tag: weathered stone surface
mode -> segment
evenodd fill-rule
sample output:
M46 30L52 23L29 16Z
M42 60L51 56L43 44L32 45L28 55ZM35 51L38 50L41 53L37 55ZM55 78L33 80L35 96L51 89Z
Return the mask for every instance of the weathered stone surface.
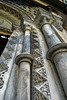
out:
M17 96L17 100L30 100L30 64L26 62L22 62L20 65L19 76L18 83Z
M25 31L24 43L23 48L23 52L31 53L30 52L30 31L28 30Z
M45 24L44 26L43 24L42 30L44 34L48 47L50 48L55 45L59 43L61 43L61 42L56 35L55 32L54 32L49 24Z
M13 23L18 23L13 26L13 29L16 29L14 30L12 35L11 38L8 43L6 48L5 49L0 59L1 63L0 61L0 99L3 100L4 100L4 95L6 91L6 96L5 98L9 100L20 100L24 99L26 100L30 99L30 100L57 100L65 100L63 96L62 98L62 95L60 87L61 87L58 81L56 83L56 78L57 74L56 76L54 75L58 73L54 73L53 75L53 68L49 64L47 65L48 61L49 62L46 58L46 47L44 46L45 42L44 42L42 37L42 33L40 30L41 28L41 25L43 25L43 22L52 24L58 29L62 31L62 18L58 16L54 15L54 14L40 8L39 7L39 11L42 11L38 13L37 18L36 15L37 9L33 7L28 7L19 5L12 4L7 2L6 4L5 0L2 4L2 2L3 0L0 1L0 19L2 19L1 17L6 17L1 20L0 21L0 26L9 27L12 31L12 28L11 28ZM22 62L23 60L22 65L20 62L20 66L18 68L19 73L18 82L18 90L17 87L15 88L16 84L14 83L17 82L15 72L14 65L15 56L19 56L22 51L22 48L24 48L23 52L26 53L30 54L30 44L32 45L31 48L31 50L33 45L33 53L32 53L34 56L33 66L28 63L29 60L25 55L25 59L21 60ZM30 39L31 38L28 33L29 29L28 27L27 32L27 36L24 36L27 39L24 39L24 47L23 45L23 35L19 36L20 32L19 33L20 27L20 21L23 14L24 20L25 23L29 23L32 27L38 27L38 28L31 28L37 30L37 32L31 32L31 35L33 35L33 39L34 43L31 42ZM58 44L59 43L58 39L55 40L55 32L53 31L52 30L48 32L47 29L48 28L45 28L47 32L46 31L46 36L51 34L50 32L52 31L53 35L50 37L48 36L49 47L49 45L54 46L57 42L58 40ZM30 74L31 69L35 77L34 76L34 80L37 82L34 82L34 89L32 89L33 97L32 99L30 97L30 89L31 85L30 84L30 79L32 82L33 76L31 79ZM23 25L23 19L21 22L21 25ZM35 25L34 26L36 20L36 22L36 25L38 24L38 26L36 26ZM16 90L14 89L17 89L17 94L15 94L16 92ZM42 53L40 49L40 48L42 48ZM35 16L36 17L35 21L34 20ZM58 71L60 72L60 67ZM17 95L17 98L14 97ZM42 56L44 56L44 60L43 58ZM30 21L32 20L34 22L33 22ZM61 64L57 65L60 66ZM7 22L6 23L6 24L3 23ZM8 31L8 29L5 30ZM61 59L60 63L62 61ZM58 62L57 60L56 64ZM60 76L62 76L61 73ZM63 79L63 78L64 77L60 78ZM51 42L53 42L54 40L54 43ZM24 57L20 57L23 58L24 58ZM26 59L26 62L23 61L25 61ZM7 86L7 91L6 89ZM32 93L31 96L32 98ZM26 31L25 29L24 31ZM8 81L9 79L9 83ZM57 86L57 90L56 88ZM34 94L33 92L34 90ZM51 91L51 95L50 93ZM38 22L39 20L39 23ZM23 27L22 28L23 30ZM32 84L33 86L33 83Z
M43 30L43 33L44 33L45 39L46 39L48 46L50 49L49 50L54 52L52 52L52 55L51 55L47 53L47 55L49 55L52 56L50 57L51 59L50 60L52 60L52 58L51 57L53 57L53 60L56 66L56 69L57 69L60 78L63 86L64 90L67 97L67 67L66 64L67 64L67 44L64 43L64 46L63 43L62 44L58 37L56 36L55 32L52 30L52 28L50 27L50 25L47 24L43 26L42 30ZM47 26L45 27L45 26ZM59 47L57 48L57 47ZM52 48L54 48L52 49ZM59 44L59 45L58 44ZM58 46L57 45L58 45ZM61 53L62 52L62 53Z
M30 52L30 31L28 26L28 29L27 28L27 27L26 27L24 39L23 46L22 54L20 54L16 57L16 61L17 65L19 63L19 76L18 83L17 96L17 100L30 100L30 78L31 80L30 73L30 64L31 60L30 57L31 59ZM17 63L17 62L18 62L18 63Z
M8 84L5 96L5 99L3 100L7 100L8 97L8 100L15 100L16 99L16 95L17 85L17 79L18 75L16 74L18 74L17 69L18 71L16 64L13 64L13 66L10 78Z
M46 86L44 84L46 84L47 81L47 74L46 74L46 69L44 68L44 60L42 55L41 47L39 43L39 38L38 38L37 34L33 34L34 36L33 38L34 38L34 47L36 45L36 47L34 48L34 50L33 50L33 55L35 59L34 59L34 61L33 61L33 67L32 67L32 79L33 81L32 81L32 84L34 88L33 88L33 92L32 93L33 93L33 100L37 100L38 99L38 100L43 100L44 99L44 100L50 100L51 97L51 95L50 95L50 90L49 93L48 92L46 87L49 87L49 85L48 86L47 85ZM43 91L40 89L42 87ZM35 91L35 94L34 91ZM47 94L49 94L47 95ZM44 85L44 86L43 85ZM49 96L48 96L49 95Z
M46 80L46 78L42 77L38 72L34 71L33 74L33 78L32 76L33 80L33 85L38 85L36 84L44 83Z
M37 49L35 49L33 55L33 56L37 58L38 57L40 57L42 53L41 50Z
M43 67L44 65L39 62L40 61L34 60L33 63L32 70L36 70L35 69Z
M64 89L67 97L67 52L61 52L63 53L58 53L54 58L54 62L59 75Z

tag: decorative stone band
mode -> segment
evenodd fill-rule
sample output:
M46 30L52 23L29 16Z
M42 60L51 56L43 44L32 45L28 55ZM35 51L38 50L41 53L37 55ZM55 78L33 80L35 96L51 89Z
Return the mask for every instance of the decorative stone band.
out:
M27 54L21 53L23 54L18 55L15 59L17 65L18 65L22 62L30 62L28 63L32 64L33 58L31 54Z
M63 52L67 52L67 43L60 43L50 48L47 53L47 59L52 61L53 62L55 56L59 53Z

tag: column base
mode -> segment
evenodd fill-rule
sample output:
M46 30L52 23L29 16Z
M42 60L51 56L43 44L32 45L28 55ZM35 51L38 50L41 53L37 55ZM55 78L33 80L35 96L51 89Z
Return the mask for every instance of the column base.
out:
M33 60L33 58L31 54L26 54L22 53L18 55L15 59L15 61L17 65L21 63L22 62L29 62L31 64Z
M59 53L63 52L67 52L67 43L60 43L50 48L47 53L47 59L52 61L53 62L55 56Z

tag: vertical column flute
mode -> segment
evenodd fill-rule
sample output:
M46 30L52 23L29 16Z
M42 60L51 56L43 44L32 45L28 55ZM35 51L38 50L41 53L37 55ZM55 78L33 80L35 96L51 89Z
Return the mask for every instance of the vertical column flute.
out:
M19 68L20 66L19 71L19 76L18 85L17 96L17 100L30 100L30 70L31 64L33 59L30 53L30 34L31 30L30 26L26 25L25 28L25 32L24 41L23 45L22 54L18 55L16 58L16 63L19 64Z

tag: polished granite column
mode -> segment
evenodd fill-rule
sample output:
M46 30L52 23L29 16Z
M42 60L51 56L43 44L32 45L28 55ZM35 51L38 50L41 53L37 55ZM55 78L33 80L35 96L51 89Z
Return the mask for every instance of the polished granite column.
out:
M67 43L62 43L56 35L54 31L51 26L52 25L46 24L45 23L42 27L42 30L45 37L45 39L47 43L49 49L47 53L47 59L52 60L50 61L54 62L55 65L58 73L63 86L66 96L67 96Z
M18 83L17 96L17 100L31 100L30 97L30 69L33 57L32 59L32 57L30 53L30 34L31 30L30 26L26 25L25 28L24 42L23 45L22 54L18 55L16 58L16 62L19 66L19 76Z

